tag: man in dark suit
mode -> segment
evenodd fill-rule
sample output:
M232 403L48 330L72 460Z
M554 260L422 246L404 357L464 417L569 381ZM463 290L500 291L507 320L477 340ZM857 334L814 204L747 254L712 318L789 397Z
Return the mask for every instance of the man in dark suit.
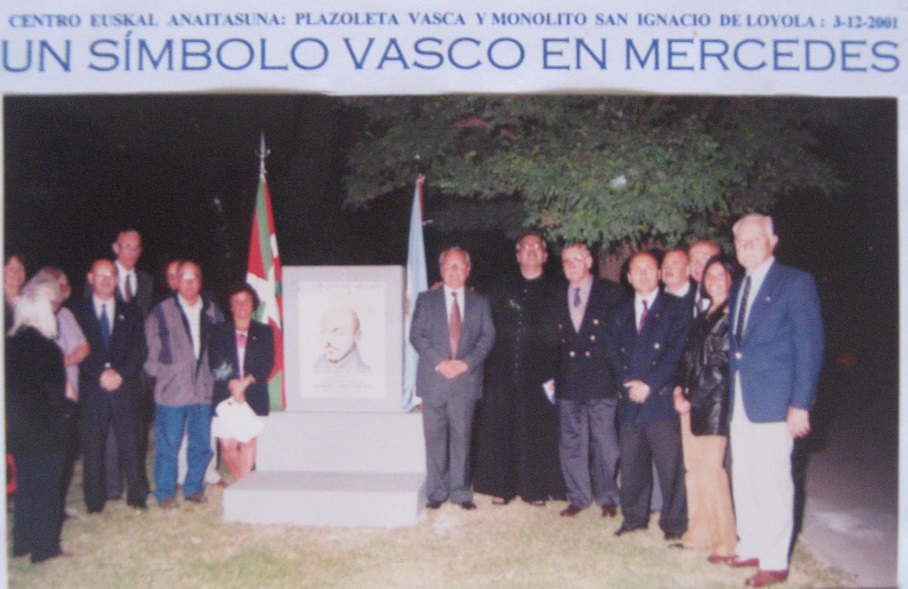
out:
M687 252L680 248L670 249L663 257L660 270L665 292L685 300L689 305L693 306L696 288L696 284L691 279L690 265Z
M111 247L115 257L118 281L115 295L118 300L135 305L139 310L143 321L150 311L153 303L153 280L150 274L137 268L136 265L142 253L141 235L135 229L126 229L119 232ZM145 460L148 448L148 432L153 419L153 381L143 374L141 385L135 389L132 400L140 470L142 477L147 481L145 470ZM105 457L107 477L106 481L108 498L115 499L123 495L123 485L122 466L119 461L115 433L112 427L108 434Z
M619 453L615 419L619 386L608 363L606 350L608 343L606 329L611 311L622 298L621 288L613 282L591 276L593 260L587 245L578 242L563 249L562 258L564 273L569 283L559 300L560 367L556 381L556 395L559 400L559 451L569 504L560 515L571 518L594 502L601 506L603 517L615 517L620 494L615 479Z
M80 364L80 424L84 473L84 492L88 513L102 512L106 502L104 454L108 429L112 426L116 434L119 460L126 476L128 505L145 509L147 488L139 468L139 458L136 443L134 414L131 402L141 384L140 373L145 357L145 349L142 318L137 307L116 299L117 271L113 263L104 259L95 261L88 275L88 281L91 287L91 298L80 300L74 307L73 312L91 347L91 354Z
M784 265L774 260L773 252L778 241L770 216L753 214L741 218L733 227L737 259L746 270L746 276L732 287L729 297L731 333L730 344L730 369L732 377L732 400L730 437L732 454L732 479L739 537L738 556L727 560L732 567L756 566L758 570L745 584L754 587L761 587L784 581L788 575L790 543L793 529L794 486L791 474L791 455L794 439L806 435L810 429L809 412L813 404L823 356L823 328L818 294L814 280L808 273Z
M141 237L137 230L129 229L120 232L111 247L116 257L114 262L117 267L118 275L117 297L127 303L135 303L140 310L143 318L147 316L151 309L153 300L153 280L150 274L135 267L142 252Z
M627 277L635 293L635 297L619 306L609 326L611 363L623 388L618 410L619 438L621 457L621 503L624 520L616 535L647 528L652 487L652 468L654 463L662 492L663 502L659 524L667 540L680 538L687 526L685 489L682 460L679 416L673 406L672 390L676 380L678 365L683 353L692 316L691 308L681 299L666 293L659 288L660 275L656 258L650 252L637 252L629 261Z
M419 356L417 375L417 394L423 399L422 408L427 464L427 507L437 509L447 499L466 509L476 509L470 484L469 459L473 417L476 401L482 397L484 362L494 345L495 333L490 306L486 297L464 287L471 270L469 254L461 248L454 247L442 252L439 261L443 287L421 293L416 302L409 339Z

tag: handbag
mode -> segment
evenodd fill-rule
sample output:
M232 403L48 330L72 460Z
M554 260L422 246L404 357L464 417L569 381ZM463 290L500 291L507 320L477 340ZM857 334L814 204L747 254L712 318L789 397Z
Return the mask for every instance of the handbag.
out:
M252 409L246 402L238 402L231 397L220 402L216 407L216 413L222 422L225 429L233 433L233 437L239 441L245 443L260 435L264 429L264 421Z

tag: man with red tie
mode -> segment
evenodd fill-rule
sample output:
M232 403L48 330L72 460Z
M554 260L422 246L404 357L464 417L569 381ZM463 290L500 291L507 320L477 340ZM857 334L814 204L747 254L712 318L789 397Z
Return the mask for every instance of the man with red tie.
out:
M659 524L667 540L679 539L687 527L686 501L680 431L680 418L673 405L673 391L679 363L685 347L692 316L690 304L659 288L660 275L658 262L653 254L643 251L631 256L627 277L635 293L635 297L618 307L610 324L611 363L622 389L618 410L621 485L621 504L624 520L616 535L647 528L649 519L653 464L658 475L663 501Z
M467 510L476 509L470 484L469 456L475 405L482 395L484 363L494 344L495 332L489 303L486 297L465 287L471 268L470 255L459 246L443 251L439 259L443 287L421 293L417 299L409 338L419 357L417 376L417 393L423 400L422 408L427 464L427 508L436 509L447 499Z

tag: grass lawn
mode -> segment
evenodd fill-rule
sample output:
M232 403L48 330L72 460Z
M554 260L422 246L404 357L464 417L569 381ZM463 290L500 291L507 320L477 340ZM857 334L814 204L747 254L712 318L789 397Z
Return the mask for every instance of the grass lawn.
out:
M558 517L565 502L551 502L544 509L516 502L503 507L491 505L490 497L477 495L478 510L469 512L450 504L424 514L418 525L402 528L339 528L227 523L222 522L222 488L208 487L209 505L182 502L177 510L161 510L150 497L148 511L135 511L120 501L110 503L102 514L86 516L82 499L79 465L68 506L81 515L64 523L63 548L76 556L32 566L27 558L9 559L9 585L13 588L180 588L244 589L257 588L463 588L467 589L502 588L625 588L692 589L740 587L754 569L738 570L707 564L705 551L668 549L654 518L648 531L613 537L620 519L603 519L593 508L572 519ZM787 588L830 588L851 586L852 579L820 564L801 546L796 547Z

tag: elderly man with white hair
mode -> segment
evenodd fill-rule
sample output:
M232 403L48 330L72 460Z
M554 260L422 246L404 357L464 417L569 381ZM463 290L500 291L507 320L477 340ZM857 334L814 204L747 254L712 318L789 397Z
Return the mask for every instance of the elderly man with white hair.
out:
M774 250L778 242L771 217L760 214L750 214L739 220L733 228L736 255L747 274L732 287L729 298L731 334L730 341L730 370L732 379L730 440L733 460L732 480L739 536L738 555L714 560L735 567L757 567L757 572L746 580L746 586L763 587L784 581L788 577L789 551L793 528L794 485L791 474L791 455L794 439L806 435L810 429L809 412L813 406L823 355L823 327L818 294L813 276L775 261Z

